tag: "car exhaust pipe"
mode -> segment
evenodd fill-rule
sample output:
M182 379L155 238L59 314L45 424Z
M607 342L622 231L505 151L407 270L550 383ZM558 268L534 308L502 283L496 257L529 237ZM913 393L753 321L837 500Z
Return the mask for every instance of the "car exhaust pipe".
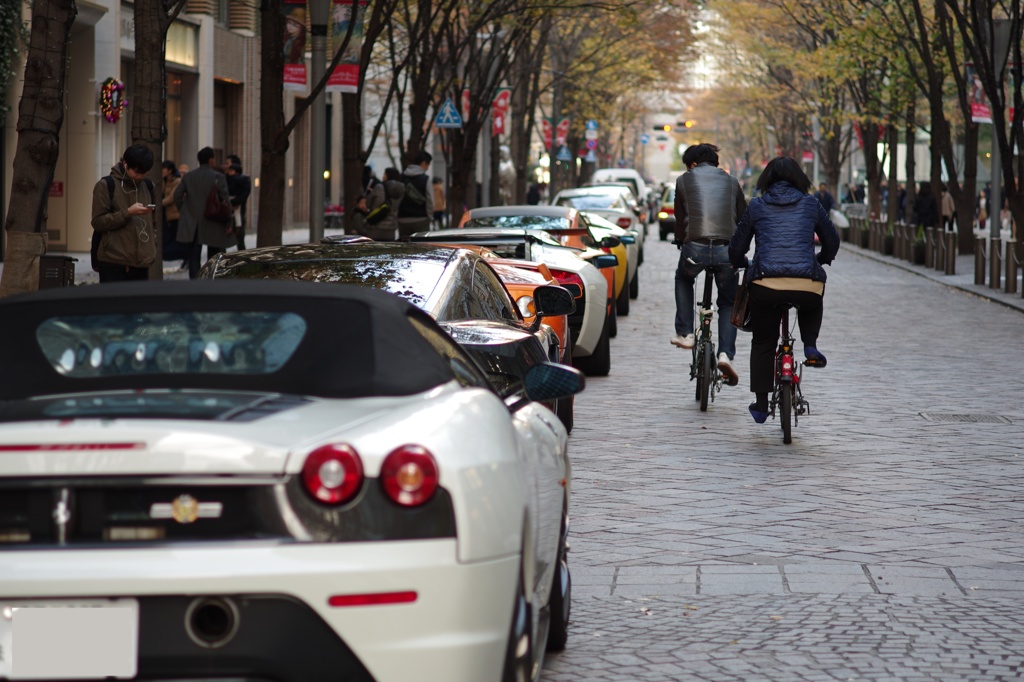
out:
M239 626L239 614L237 606L229 597L201 597L192 601L185 613L185 630L190 639L199 646L212 649L221 647L228 643L236 634Z

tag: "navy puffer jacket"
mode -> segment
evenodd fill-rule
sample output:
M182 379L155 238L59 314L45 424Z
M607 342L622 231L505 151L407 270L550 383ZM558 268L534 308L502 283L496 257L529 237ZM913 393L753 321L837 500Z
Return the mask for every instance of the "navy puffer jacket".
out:
M729 244L729 255L733 266L739 268L747 265L746 256L752 239L756 237L755 253L751 265L753 279L781 277L807 278L822 282L827 280L822 264L830 264L839 250L839 236L827 213L816 198L799 190L785 181L773 183L762 196L753 199L740 219ZM815 254L814 233L819 237L821 248L819 253Z

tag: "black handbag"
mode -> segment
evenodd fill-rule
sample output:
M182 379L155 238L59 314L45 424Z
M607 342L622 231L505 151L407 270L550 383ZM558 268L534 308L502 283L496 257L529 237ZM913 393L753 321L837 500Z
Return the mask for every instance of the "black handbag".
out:
M738 281L736 287L735 297L730 320L732 324L742 331L751 331L750 323L749 300L749 293L748 288L750 273L750 268L746 268L741 275L737 272Z

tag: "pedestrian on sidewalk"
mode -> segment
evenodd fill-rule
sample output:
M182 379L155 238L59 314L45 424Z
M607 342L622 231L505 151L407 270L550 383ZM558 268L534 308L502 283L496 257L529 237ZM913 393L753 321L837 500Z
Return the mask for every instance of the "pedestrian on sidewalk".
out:
M245 235L247 228L247 202L251 193L252 186L250 177L243 173L241 161L237 155L232 154L227 157L228 161L224 168L231 203L234 210L234 236L238 250L245 250Z
M174 201L174 193L181 181L181 177L174 162L170 160L164 160L161 167L163 188L162 197L162 205L164 213L162 235L162 257L165 262L170 261L181 260L183 267L187 266L187 258L190 245L178 243L176 239L180 215L180 211Z
M926 228L934 228L938 224L939 218L939 209L938 204L932 191L930 182L926 181L922 181L918 186L918 191L914 201L914 216L918 225Z
M676 314L674 322L675 334L670 341L674 346L691 350L695 344L694 326L695 308L694 286L697 276L709 265L723 266L714 276L717 289L719 351L718 367L730 386L738 384L738 375L733 364L737 329L731 322L731 314L735 298L736 286L735 274L729 266L728 243L746 206L746 201L737 179L719 168L719 148L713 144L704 143L688 147L683 154L683 164L688 170L677 178L675 200L675 245L681 250L675 277ZM808 195L810 200L820 207L820 202Z
M442 178L435 176L432 181L433 189L433 202L434 204L433 219L436 229L445 229L444 220L446 208L446 200Z
M430 229L434 209L433 204L433 192L430 186L429 177L426 172L432 161L432 157L427 151L420 151L414 158L413 163L406 167L402 175L402 180L405 185L405 192L398 208L398 225L399 239L404 239L416 232L426 231Z
M756 399L748 408L756 423L765 423L769 408L768 397L774 390L775 355L780 329L780 303L797 306L800 334L808 367L824 367L827 359L816 347L823 317L823 298L826 276L822 265L831 263L839 251L839 236L828 214L817 200L807 194L812 184L796 161L788 157L776 157L769 162L756 181L762 195L753 199L741 217L727 250L733 267L753 269L748 289L750 321L752 332L750 363L750 389ZM754 258L749 263L746 254L756 238ZM822 247L816 255L814 239L816 233Z
M940 205L943 227L944 231L955 231L955 203L949 191L947 183L941 183L941 198Z
M156 259L155 227L153 217L158 201L153 183L145 177L154 164L153 152L145 145L135 144L127 148L108 176L100 179L94 186L92 201L92 225L94 232L92 250L94 265L101 283L124 281L145 280L149 278L149 269Z
M175 202L181 212L177 240L191 245L188 260L189 279L196 279L200 268L202 247L207 245L207 258L223 252L234 243L232 224L219 222L205 216L208 195L215 188L216 194L222 202L229 202L229 194L225 175L218 168L213 149L205 146L197 153L198 167L184 175L174 194Z

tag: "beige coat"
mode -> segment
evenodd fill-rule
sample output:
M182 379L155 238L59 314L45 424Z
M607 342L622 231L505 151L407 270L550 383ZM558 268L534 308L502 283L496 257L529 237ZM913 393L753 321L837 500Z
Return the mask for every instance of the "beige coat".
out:
M180 176L172 176L163 182L163 197L162 204L165 209L165 220L169 222L180 219L180 211L174 200L174 193L181 180Z

